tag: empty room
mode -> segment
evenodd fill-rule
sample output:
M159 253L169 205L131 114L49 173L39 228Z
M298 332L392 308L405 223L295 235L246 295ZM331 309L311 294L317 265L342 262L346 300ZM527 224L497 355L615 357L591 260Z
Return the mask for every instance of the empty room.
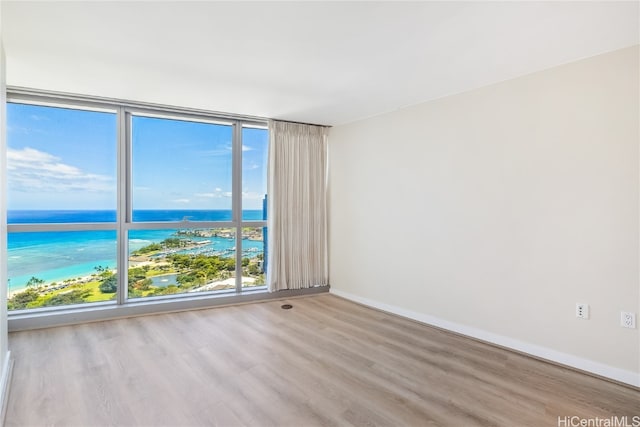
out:
M370 1L2 1L0 10L0 418L5 426L625 426L640 426L640 23L640 1Z

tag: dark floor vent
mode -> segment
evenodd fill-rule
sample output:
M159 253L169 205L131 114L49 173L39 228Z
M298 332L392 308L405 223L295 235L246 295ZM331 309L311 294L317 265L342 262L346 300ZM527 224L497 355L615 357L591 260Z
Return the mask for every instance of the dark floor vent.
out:
M290 304L284 304L280 307L283 309L290 309L294 307Z

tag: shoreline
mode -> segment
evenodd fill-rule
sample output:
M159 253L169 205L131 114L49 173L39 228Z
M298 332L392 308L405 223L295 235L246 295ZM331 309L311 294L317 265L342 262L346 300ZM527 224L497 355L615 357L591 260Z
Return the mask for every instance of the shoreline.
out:
M99 280L96 274L89 276L84 276L64 282L60 285L57 281L41 284L38 286L31 287L36 290L41 294L70 287L76 285L81 285ZM188 290L187 293L191 293L212 290L212 291L235 288L236 280L235 276L227 279L212 281L198 287ZM241 278L241 283L243 287L246 285L253 286L257 279L253 277L243 275ZM29 286L15 290L8 291L7 297L11 298L15 295L29 289ZM152 277L160 277L177 274L175 273L168 273L159 275ZM109 270L112 274L116 274L118 270ZM56 286L51 287L55 282Z
M51 292L78 285L82 285L96 281L100 281L101 272L96 271L92 273L68 278L60 280L54 280L41 283L30 287L25 285L15 289L7 288L7 298L10 299L30 288L37 290L40 295L45 295ZM159 252L155 257L144 255L131 256L129 260L129 269L144 267L148 267L151 269L163 267L167 265L166 257L174 252L170 250ZM235 277L225 279L212 281L187 291L188 293L201 291L229 289L235 287ZM241 278L241 284L252 286L258 278L243 275ZM108 268L103 271L107 271L113 274L117 274L117 268ZM151 276L158 277L172 275L178 273L167 273ZM195 248L202 245L194 245L193 248ZM154 286L160 288L164 286Z
M191 233L185 232L180 233L180 230L169 230L173 232L157 240L145 240L147 245L160 243L165 239L175 235L186 243L183 247L175 248L166 248L154 254L141 254L133 255L139 248L130 252L128 269L146 266L152 267L166 264L166 257L177 252L183 252L195 255L208 252L212 255L226 258L233 257L236 247L228 245L226 236L215 235L209 230L195 230ZM10 279L7 291L7 297L10 298L31 288L39 289L41 293L58 290L71 286L85 284L89 282L99 280L99 273L94 268L87 271L76 272L66 277L47 279L42 283L30 287L23 283L13 288ZM264 254L265 251L250 245L243 249L243 258L255 258L260 254ZM243 240L255 243L262 243L263 239L258 239L257 233L243 233ZM214 240L192 240L193 237L203 237L223 240L223 246L215 250L213 246L218 246L222 243ZM19 276L24 281L27 276L38 277L38 273ZM117 271L115 267L106 269L113 273ZM243 277L243 284L246 279L253 279L250 277ZM75 266L69 266L70 270ZM227 254L232 256L225 256Z
M70 286L89 283L89 282L98 280L95 273L91 275L80 276L61 280L56 280L48 282L44 282L36 286L31 287L24 285L21 288L13 289L8 288L7 293L7 298L11 298L15 295L25 291L30 288L43 290L40 292L59 290ZM108 270L114 273L117 270Z

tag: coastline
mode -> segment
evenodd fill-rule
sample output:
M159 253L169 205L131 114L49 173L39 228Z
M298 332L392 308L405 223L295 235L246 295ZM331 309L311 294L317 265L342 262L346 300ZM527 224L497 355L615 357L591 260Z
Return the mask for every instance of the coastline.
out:
M218 291L236 289L236 246L235 231L230 228L197 230L162 230L140 236L129 235L128 280L127 288L130 299L173 294ZM8 295L10 309L33 308L45 306L105 301L113 300L116 296L117 269L114 261L105 260L103 248L114 247L115 242L110 238L87 240L82 242L76 234L70 242L59 243L59 234L51 242L41 237L42 246L34 245L21 253L14 253L14 259L19 259L25 254L26 266L34 269L25 274L10 279ZM241 286L246 288L264 284L262 261L264 254L264 244L261 226L242 229L242 267ZM36 255L28 257L28 252ZM35 266L42 270L35 271Z
M117 268L128 268L128 280L119 286L132 299L178 294L192 294L198 292L232 291L238 279L244 289L265 284L264 263L266 255L265 226L239 228L240 235L235 227L225 226L197 228L181 228L177 222L173 228L130 230L125 236L128 249L126 267L117 264L118 236L115 230L90 230L10 232L8 236L8 310L17 310L97 302L108 302L117 299ZM25 224L112 222L114 213L109 211L13 211L10 223ZM191 220L223 221L231 218L231 211L137 211L138 220L180 221L187 217ZM265 220L263 211L243 211L243 219Z
M151 267L160 266L168 256L176 253L181 254L197 255L201 254L219 256L225 258L235 257L236 241L225 229L219 229L216 234L208 230L196 230L189 232L177 229L153 230L153 234L146 233L141 240L135 236L130 236L130 245L129 268L149 266ZM36 271L30 270L28 274L10 277L8 288L8 298L27 290L29 278L36 277L44 281L32 287L56 290L74 285L84 284L98 279L96 267L103 266L108 270L115 271L115 260L104 261L83 259L78 261L71 260L69 265L47 270ZM34 253L45 254L50 258L50 253L65 252L69 255L62 256L61 264L68 260L77 253L88 256L91 251L90 247L80 247L76 241L68 244L60 244L59 252L48 242L42 245L42 249L38 250L38 244L28 247L29 253L25 254L21 253L22 248L12 248L9 253L10 263L12 256L18 261L22 258L34 259L29 264L43 264ZM263 242L254 230L243 237L243 258L253 259L264 253ZM141 254L137 252L144 247L155 244L159 244L165 240L174 237L178 238L182 241L180 247L166 248L152 254ZM115 243L114 239L108 238L96 243L102 247L112 247ZM101 254L93 258L104 258L104 249Z
M73 286L85 284L99 280L97 273L92 275L84 276L58 283L57 281L42 284L32 287L43 294L63 289ZM235 277L231 277L223 280L214 280L196 288L188 290L187 293L222 290L235 288ZM241 282L243 286L255 286L256 278L248 276L241 276ZM28 289L28 287L25 287L12 290L8 290L8 299ZM174 273L159 275L153 277L158 278L164 276L172 276ZM118 270L108 270L112 274L116 274Z
M35 289L42 289L43 291L52 291L66 288L70 286L84 284L98 280L96 273L95 274L87 275L73 278L69 278L61 280L56 280L48 282L45 282L36 286L31 286ZM7 297L11 298L15 295L25 291L31 287L23 285L21 288L9 288L7 292ZM117 270L108 270L114 273Z

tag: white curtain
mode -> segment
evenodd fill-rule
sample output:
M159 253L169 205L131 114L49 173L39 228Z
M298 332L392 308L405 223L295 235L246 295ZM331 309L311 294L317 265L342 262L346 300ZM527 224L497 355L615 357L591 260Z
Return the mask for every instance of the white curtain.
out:
M276 121L270 121L268 204L268 245L267 278L270 292L287 289L298 289L328 285L327 224L327 141L328 128L324 127Z

